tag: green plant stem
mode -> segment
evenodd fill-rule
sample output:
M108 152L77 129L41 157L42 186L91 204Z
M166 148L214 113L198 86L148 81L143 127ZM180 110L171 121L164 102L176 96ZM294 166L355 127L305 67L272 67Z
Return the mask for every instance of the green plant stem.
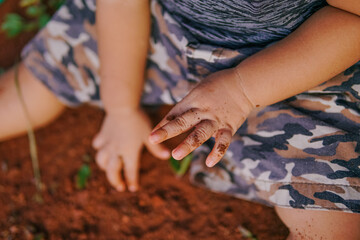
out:
M191 153L182 160L176 160L172 157L170 157L169 162L172 169L178 177L182 177L187 171L189 167L192 160L192 155Z
M35 185L39 193L42 189L41 175L40 172L38 157L36 140L34 131L32 126L30 115L26 106L26 105L21 89L19 81L19 75L18 64L15 64L15 82L17 93L27 121L27 133L29 141L30 155L32 161L32 165L34 174L35 181Z
M87 164L83 164L79 170L76 177L76 185L77 189L81 190L85 188L87 184L88 180L91 175L91 170L89 165Z

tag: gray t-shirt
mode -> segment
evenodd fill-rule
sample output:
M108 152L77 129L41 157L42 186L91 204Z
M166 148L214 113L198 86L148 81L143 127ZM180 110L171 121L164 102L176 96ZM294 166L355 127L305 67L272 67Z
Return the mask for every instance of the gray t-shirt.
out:
M160 2L165 8L182 26L190 34L200 42L204 43L233 48L239 48L249 46L262 46L278 40L288 35L293 31L312 14L326 4L326 0L161 0Z

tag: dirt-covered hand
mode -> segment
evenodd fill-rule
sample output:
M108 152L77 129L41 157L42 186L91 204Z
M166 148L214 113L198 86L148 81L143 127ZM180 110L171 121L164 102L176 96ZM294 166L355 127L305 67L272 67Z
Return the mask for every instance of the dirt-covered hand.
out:
M209 76L196 86L183 100L173 107L165 117L154 129L149 137L150 142L155 143L160 143L168 139L193 129L185 139L172 152L172 156L179 161L210 138L214 136L215 140L214 147L206 160L206 165L210 167L214 166L224 155L231 141L233 135L245 120L252 109L253 105L243 91L239 82L239 78L234 69L228 69L220 71Z
M106 172L107 179L114 188L119 191L125 191L125 178L129 192L138 190L139 184L138 176L140 155L144 144L150 152L155 156L161 159L168 159L170 155L169 150L163 146L153 144L148 141L148 136L151 130L150 120L142 110L132 110L127 112L115 113L107 113L104 120L100 131L95 137L93 141L93 147L97 150L96 161L100 168ZM121 174L122 170L124 174L124 180Z

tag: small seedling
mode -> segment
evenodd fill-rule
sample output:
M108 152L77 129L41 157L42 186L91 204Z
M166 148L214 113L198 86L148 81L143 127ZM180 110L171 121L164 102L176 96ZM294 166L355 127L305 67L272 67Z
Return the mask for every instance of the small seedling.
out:
M88 164L83 164L80 168L77 174L76 179L76 185L77 189L81 190L85 188L87 184L87 182L91 174L91 170Z
M182 161L176 160L172 157L170 157L169 162L172 169L178 177L182 177L187 171L189 167L192 160L192 154L188 154Z
M81 190L85 188L87 184L88 178L89 178L91 174L91 170L89 164L92 160L92 158L90 154L87 153L82 156L83 164L80 168L77 174L76 179L76 185L77 189Z
M254 235L254 234L244 227L240 225L238 227L239 232L242 234L243 238L244 237L251 240L257 240L257 239Z

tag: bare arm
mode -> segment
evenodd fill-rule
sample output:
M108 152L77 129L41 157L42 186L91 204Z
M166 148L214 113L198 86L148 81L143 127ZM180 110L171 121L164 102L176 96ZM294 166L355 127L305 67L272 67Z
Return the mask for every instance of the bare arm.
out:
M330 6L327 6L317 12L289 36L269 47L246 59L234 68L220 71L210 75L194 88L181 102L177 104L159 124L150 135L150 140L155 143L159 143L189 130L194 129L183 142L178 145L172 152L174 159L181 159L211 137L215 136L215 145L206 160L207 166L213 166L223 157L234 133L242 124L252 109L256 106L265 106L285 99L312 88L326 81L345 70L360 59L360 17L356 14ZM351 9L359 9L360 3L356 3L357 8ZM353 0L347 2L355 4Z
M100 87L100 93L106 114L100 130L93 140L93 146L97 149L96 162L105 172L110 184L119 191L124 191L127 185L128 190L135 192L138 188L138 171L140 155L144 144L151 153L159 158L169 158L169 151L161 145L151 145L147 138L151 128L149 119L140 109L139 104L142 91L147 52L149 40L150 22L149 0L98 0L97 5L97 24L101 82ZM124 180L120 173L123 169Z
M238 65L236 69L239 74L240 79L240 83L253 105L265 106L282 100L312 88L328 80L343 71L348 67L360 60L360 17L354 14L329 6L320 10L312 16L294 32L281 41L266 49L250 57ZM360 5L359 1L356 6Z
M327 0L328 4L339 9L352 13L356 15L360 16L360 4L358 0Z
M144 72L149 39L150 23L149 0L100 0L97 4L97 25L98 37L99 55L101 67L101 83L100 87L102 102L107 113L133 109L137 109L138 107L143 85Z

